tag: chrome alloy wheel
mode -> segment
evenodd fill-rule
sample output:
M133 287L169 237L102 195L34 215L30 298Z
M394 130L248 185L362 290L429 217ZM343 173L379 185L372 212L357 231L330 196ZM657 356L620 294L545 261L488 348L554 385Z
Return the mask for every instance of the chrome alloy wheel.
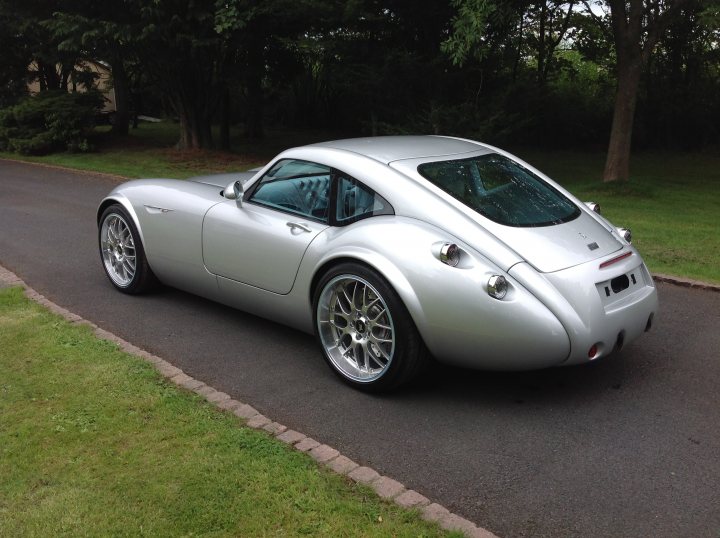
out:
M127 223L122 216L116 213L109 213L103 221L100 234L102 258L107 274L118 287L126 287L131 284L136 272L136 253L134 239Z
M369 282L356 275L338 275L328 282L323 289L318 301L317 314L318 332L323 346L328 357L338 371L351 380L362 383L375 381L387 372L394 355L395 347L395 331L390 311L381 295Z

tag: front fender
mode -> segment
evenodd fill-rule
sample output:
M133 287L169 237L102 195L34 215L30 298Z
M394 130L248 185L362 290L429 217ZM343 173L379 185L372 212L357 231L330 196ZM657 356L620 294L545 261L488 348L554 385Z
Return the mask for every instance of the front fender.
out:
M107 207L116 203L121 205L130 215L140 236L143 245L146 244L141 225L136 211L129 199L120 191L116 188L107 196L99 204L96 217L98 226L100 226L100 221L102 214Z

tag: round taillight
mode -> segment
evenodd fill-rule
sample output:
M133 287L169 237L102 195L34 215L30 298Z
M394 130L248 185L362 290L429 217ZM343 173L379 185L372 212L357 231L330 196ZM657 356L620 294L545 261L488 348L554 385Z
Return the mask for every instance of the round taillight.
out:
M591 210L596 213L601 214L601 211L600 204L595 202L589 201L590 202L585 202L585 205Z
M499 299L503 299L506 294L508 289L508 285L507 281L504 276L500 275L492 275L488 281L488 294L492 297Z
M440 250L440 261L452 267L457 266L460 260L460 249L456 244L452 243L444 243Z
M632 241L632 233L630 229L619 227L621 228L617 228L617 231L623 238L627 243L631 243Z
M593 344L589 350L588 353L588 357L591 359L595 358L598 352L598 346L597 344Z

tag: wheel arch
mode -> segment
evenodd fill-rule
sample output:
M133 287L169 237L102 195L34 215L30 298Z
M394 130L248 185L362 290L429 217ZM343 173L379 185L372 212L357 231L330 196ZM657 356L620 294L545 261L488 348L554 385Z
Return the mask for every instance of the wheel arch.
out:
M96 216L97 225L100 226L100 220L104 211L109 207L113 205L119 205L125 209L131 217L140 237L144 247L146 244L142 228L141 226L136 212L130 201L124 196L116 193L110 195L104 199L103 199L98 208Z
M423 332L422 327L425 316L419 300L411 284L398 267L390 260L378 253L367 249L355 248L336 253L320 262L314 271L309 289L309 301L312 306L318 285L323 276L334 267L344 263L356 263L375 271L384 278L397 294L410 315L421 337Z

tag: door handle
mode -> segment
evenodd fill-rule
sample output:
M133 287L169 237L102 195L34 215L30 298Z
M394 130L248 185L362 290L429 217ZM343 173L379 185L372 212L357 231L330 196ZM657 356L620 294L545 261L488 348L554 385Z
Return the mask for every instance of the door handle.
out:
M311 233L312 231L313 230L306 225L301 223L293 222L286 222L287 226L291 228L293 230L298 229L308 233Z

